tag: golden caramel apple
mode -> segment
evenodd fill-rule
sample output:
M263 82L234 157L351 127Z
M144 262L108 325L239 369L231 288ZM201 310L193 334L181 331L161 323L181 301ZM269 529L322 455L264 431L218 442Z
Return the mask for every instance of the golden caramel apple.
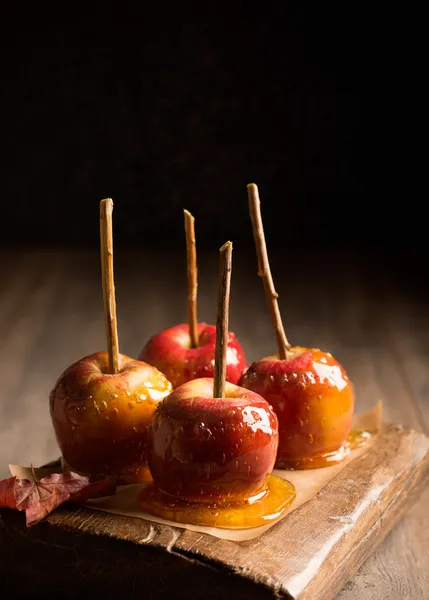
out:
M159 406L155 412L149 436L149 465L155 483L160 490L173 497L202 502L246 501L264 489L267 477L273 469L278 445L278 429L277 418L271 406L259 395L229 383L225 383L225 398L213 398L213 378L194 379L175 389Z
M343 367L329 352L290 345L283 326L278 303L278 294L275 289L269 263L262 220L258 187L253 183L247 185L249 206L258 264L258 274L262 279L277 345L277 354L256 360L244 371L237 385L257 392L272 405L277 415L279 424L279 445L276 463L276 468L318 468L340 461L346 456L350 448L347 439L351 429L354 407L354 394L353 387Z
M156 409L149 435L149 465L154 483L140 491L139 500L141 507L152 514L175 521L220 527L239 528L259 526L278 518L296 497L293 484L271 475L276 457L278 442L278 420L271 406L259 395L229 383L225 383L224 398L213 398L213 379L202 378L190 381L175 389Z
M279 445L276 463L276 468L312 468L325 466L341 460L347 452L346 441L351 429L354 409L354 392L353 387L344 369L331 354L320 350L292 346L288 351L288 358L280 361L277 355L271 356L255 361L243 373L238 384L259 394L269 402L277 414L279 425Z
M146 449L149 429L154 411L159 402L172 391L172 385L160 371L146 363L118 354L118 373L109 372L108 352L98 352L83 358L72 365L61 375L50 395L50 411L57 439L64 460L69 468L79 473L95 476L116 474L119 483L133 483L147 480L149 476L147 465Z
M201 525L232 528L256 527L279 518L293 501L296 494L293 484L271 475L276 456L278 444L278 420L271 406L260 396L226 381L230 279L232 266L232 242L226 242L220 249L220 259L214 377L194 379L176 388L156 409L149 435L149 466L154 483L143 488L138 497L140 506L149 513L175 521Z

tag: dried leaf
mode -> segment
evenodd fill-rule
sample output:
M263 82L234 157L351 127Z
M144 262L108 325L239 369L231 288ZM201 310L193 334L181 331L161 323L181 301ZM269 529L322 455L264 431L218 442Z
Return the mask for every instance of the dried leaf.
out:
M38 481L31 481L27 479L17 479L13 477L6 480L0 481L0 505L25 511L27 526L29 527L38 523L47 515L68 500L75 502L84 502L91 498L113 495L116 491L116 483L114 478L109 478L94 482L90 482L88 477L82 476L72 472L56 473L47 476Z
M14 490L16 479L16 477L11 477L0 481L0 507L5 507L13 509L17 508L15 495Z

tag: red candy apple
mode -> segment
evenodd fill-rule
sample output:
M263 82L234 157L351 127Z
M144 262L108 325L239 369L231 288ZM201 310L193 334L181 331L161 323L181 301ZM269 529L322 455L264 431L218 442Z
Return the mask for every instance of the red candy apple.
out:
M149 437L148 460L153 482L139 493L140 506L151 513L174 521L210 526L238 528L259 526L279 517L295 497L295 488L288 482L271 475L278 447L278 420L271 406L259 395L225 381L228 328L228 313L232 246L229 242L221 248L221 259L214 378L195 379L176 388L155 410Z
M119 354L113 271L112 216L113 204L111 198L100 202L101 261L106 331L108 351L95 353L76 362L61 375L50 395L50 412L58 443L66 466L76 472L91 476L116 475L119 483L133 483L148 479L146 452L148 433L155 407L172 389L171 383L155 367Z
M139 355L138 359L155 366L164 373L175 388L192 379L207 377L213 377L216 339L216 327L205 323L198 323L197 327L198 343L197 347L191 347L188 324L180 324L165 330L152 337ZM237 384L246 363L243 350L234 334L229 331L228 338L226 377L227 381Z
M50 395L50 406L52 421L63 458L68 467L76 472L92 475L105 475L116 474L122 484L146 479L146 448L149 430L155 408L162 399L171 392L172 387L163 374L152 366L119 354L119 369L117 373L109 372L108 353L99 352L83 358L72 365L61 375Z
M205 323L197 323L196 301L197 297L197 276L194 219L188 211L184 211L187 248L188 296L188 323L176 325L153 336L147 343L137 358L153 365L163 372L175 388L186 382L196 378L213 377L214 373L215 346L216 342L216 327ZM228 346L226 360L226 381L236 384L246 363L243 349L233 333L229 332L227 342Z
M155 410L149 441L149 465L154 482L160 491L168 495L190 501L218 503L247 500L264 489L267 477L273 469L278 445L278 429L277 418L273 410L260 395L226 382L224 398L213 398L213 379L205 378L191 381L174 390Z
M331 459L340 458L342 448L351 428L354 406L354 397L352 385L342 366L330 354L314 349L291 347L288 351L288 358L280 360L277 355L254 361L241 377L239 385L260 394L273 406L278 418L280 439L276 467L281 468L296 468L308 466L324 465Z
M258 259L258 271L263 280L277 341L278 351L276 355L260 359L251 364L243 373L239 381L239 385L261 394L273 407L279 420L279 444L276 468L315 468L340 460L347 452L345 443L351 429L354 406L354 394L353 387L343 367L328 353L318 350L291 346L286 337L283 327L277 302L278 295L275 291L268 260L262 223L257 186L251 183L248 187L249 204Z

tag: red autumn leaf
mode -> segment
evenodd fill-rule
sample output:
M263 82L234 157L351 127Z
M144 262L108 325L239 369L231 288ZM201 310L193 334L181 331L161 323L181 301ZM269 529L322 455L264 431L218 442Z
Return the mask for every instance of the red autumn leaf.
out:
M72 472L64 473L55 473L47 476L38 481L31 481L27 479L21 479L11 478L0 483L0 506L6 506L10 508L15 508L21 511L25 511L27 526L35 525L51 512L66 501L83 502L91 498L112 495L116 492L116 483L113 477L94 482L90 482L88 477L82 476Z
M5 507L13 509L17 508L15 495L14 492L16 477L11 477L0 481L0 507Z

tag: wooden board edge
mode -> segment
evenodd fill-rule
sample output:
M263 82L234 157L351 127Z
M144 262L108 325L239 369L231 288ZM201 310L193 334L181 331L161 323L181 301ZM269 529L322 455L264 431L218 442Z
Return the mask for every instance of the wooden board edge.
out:
M375 446L351 463L332 480L317 496L322 498L322 493L326 494L328 488L335 488L339 481L348 479L353 471L379 453L379 447L384 445L387 439L391 441L389 459L393 467L404 460L403 455L395 455L395 447L410 451L409 462L402 465L402 472L399 480L392 480L385 490L386 494L392 491L394 498L377 518L373 522L363 538L359 538L356 528L352 529L346 538L341 540L330 554L338 553L346 546L350 547L347 553L342 559L339 567L328 571L328 575L321 576L321 569L314 577L308 586L298 591L290 588L286 577L282 579L278 576L281 566L277 569L267 568L261 554L250 569L245 564L247 551L252 541L238 545L244 548L244 552L234 557L233 561L227 558L231 542L217 539L217 544L211 545L210 553L206 553L204 536L197 540L194 535L189 535L190 539L183 548L184 537L178 538L175 551L183 552L186 557L196 553L213 565L221 562L234 573L270 588L276 598L307 600L318 598L328 600L334 596L352 576L398 522L415 503L429 481L429 438L420 432L400 426L387 425ZM318 498L314 497L274 527L281 530L293 520L307 519L309 513L317 506ZM261 551L263 543L270 545L275 533L273 528L255 542ZM395 494L396 485L400 480L404 486ZM191 541L190 552L185 547ZM348 544L343 544L347 538ZM330 555L325 560L330 560Z
M314 580L304 593L299 595L299 600L313 600L315 591L325 600L331 600L339 592L380 545L386 537L416 503L429 482L429 448L425 457L410 474L410 479L416 474L416 480L411 487L411 493L403 491L397 494L363 537L355 544L350 552L343 559L340 566L333 570L330 577L324 583L319 580ZM298 600L298 597L291 597L295 600Z
M273 530L285 527L286 520L292 521L291 516L297 522L316 500L312 499L270 530L256 541L238 544L174 527L153 524L140 519L134 519L109 514L106 526L106 514L84 508L75 509L64 507L54 512L40 526L40 535L44 526L48 526L98 537L110 537L166 552L180 560L193 563L198 566L229 573L254 584L256 588L265 589L273 598L290 600L329 599L345 584L394 526L417 500L429 477L429 439L419 432L389 425L379 439L379 445L390 439L388 451L389 461L394 465L402 458L395 455L395 448L407 449L410 454L403 466L403 480L410 483L411 493L399 492L395 498L372 523L365 535L360 539L357 531L351 533L351 547L344 553L344 543L340 548L343 554L336 568L322 578L316 576L303 588L298 591L290 588L287 576L282 570L281 559L267 562L262 555L249 567L246 559L253 544L260 548L279 535ZM332 482L331 487L336 485L336 480L348 477L359 464L353 460ZM381 449L371 448L355 461L367 461ZM109 532L108 522L113 527Z

